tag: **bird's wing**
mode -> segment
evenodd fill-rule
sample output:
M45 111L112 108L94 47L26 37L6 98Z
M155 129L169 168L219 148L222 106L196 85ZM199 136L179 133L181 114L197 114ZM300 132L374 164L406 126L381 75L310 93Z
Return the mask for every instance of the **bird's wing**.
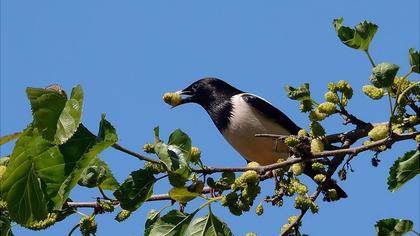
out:
M252 94L247 93L243 93L241 97L246 102L254 108L283 127L292 134L297 134L300 129L293 121L282 112L275 107L267 101L262 98Z

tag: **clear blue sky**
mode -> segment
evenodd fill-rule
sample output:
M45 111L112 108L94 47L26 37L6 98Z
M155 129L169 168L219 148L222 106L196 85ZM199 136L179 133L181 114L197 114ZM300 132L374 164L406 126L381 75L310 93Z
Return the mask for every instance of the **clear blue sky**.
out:
M393 1L386 0L364 1L277 1L273 0L261 1L240 0L230 1L174 1L170 0L144 1L33 1L5 0L1 3L1 100L0 131L2 135L22 130L31 120L31 112L25 93L26 86L43 87L53 83L61 84L67 91L77 84L83 85L85 96L83 122L96 133L101 113L106 113L108 118L117 129L121 145L140 151L143 144L153 140L152 128L160 124L162 137L167 137L173 129L180 128L190 134L194 144L202 149L204 162L211 166L242 166L245 162L224 140L201 107L192 105L171 109L160 99L164 92L177 90L204 76L216 76L243 90L261 95L283 110L300 126L308 127L306 116L298 111L298 104L286 98L283 88L286 84L297 85L309 81L315 98L322 99L327 82L345 79L355 87L355 95L349 106L349 110L363 119L376 122L386 120L388 108L385 100L373 103L359 90L366 83L371 69L368 60L361 52L347 48L339 41L332 26L333 18L344 16L346 25L354 25L365 19L375 22L380 28L371 46L371 53L377 63L388 61L401 65L401 74L408 69L407 50L411 47L419 48L419 0ZM320 212L316 215L308 214L304 219L303 232L313 235L374 235L374 221L389 217L413 219L416 230L420 230L419 181L418 177L393 194L387 190L386 181L389 169L396 157L415 147L414 141L394 146L393 150L381 155L381 163L377 169L370 165L371 152L357 156L352 163L355 172L348 175L348 180L341 184L349 195L348 199L333 203L320 203ZM225 220L236 235L243 235L247 232L257 232L260 236L277 234L289 215L297 214L288 200L283 208L265 207L265 215L257 217L253 210L240 217L231 216L226 208L215 207L215 214ZM145 204L124 223L113 222L114 214L98 215L98 235L142 235L146 213L153 208L158 209L166 204L162 203ZM143 166L141 161L110 149L100 156L110 165L118 181L123 181L129 172ZM45 231L33 232L17 227L12 228L16 235L65 235L78 221L80 217L77 214ZM97 191L77 187L70 197L76 201L92 201L98 195ZM341 122L337 117L325 122L328 132L339 132L351 128L334 125ZM271 193L272 182L265 181L260 199ZM1 146L1 156L11 153L12 145ZM160 183L154 192L164 193L168 186ZM186 211L194 210L189 206Z

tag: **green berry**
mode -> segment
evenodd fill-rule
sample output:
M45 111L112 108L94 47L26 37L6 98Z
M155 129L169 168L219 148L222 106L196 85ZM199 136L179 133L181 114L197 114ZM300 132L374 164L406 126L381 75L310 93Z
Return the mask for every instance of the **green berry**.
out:
M259 216L263 214L264 213L264 209L262 203L261 203L257 205L256 210L256 214Z
M250 232L249 232L244 236L257 236L257 234Z
M304 137L308 136L308 132L304 129L300 129L298 132L298 136L300 137Z
M290 137L286 137L285 141L284 139L285 144L289 146L289 147L293 147L297 145L299 143L299 139L293 136L288 136Z
M388 130L389 130L387 125L377 125L379 126L375 126L368 134L368 135L371 139L371 140L375 141L383 139L388 135Z
M32 230L42 230L47 228L51 226L56 223L57 219L57 214L55 213L48 213L47 218L43 220L36 222L26 227Z
M99 203L100 207L104 210L102 211L109 212L113 212L114 210L114 206L109 202L104 202L102 201Z
M290 224L283 224L281 228L281 233L284 233L290 226Z
M326 180L326 176L323 174L318 174L314 176L314 180L318 183L321 183L325 181Z
M318 162L313 162L311 166L313 170L317 172L321 172L321 173L325 171L324 169L324 165L322 163Z
M416 135L415 139L417 143L420 143L420 134L418 135Z
M332 200L332 201L337 200L337 191L334 189L329 189L328 188L327 193L328 198Z
M221 204L224 206L231 205L237 202L238 198L237 194L235 192L231 192L227 194L228 195L223 196L221 200Z
M316 153L324 151L324 145L322 141L323 140L317 139L312 139L311 142L311 151L312 153Z
M200 159L201 155L201 150L197 147L192 147L191 150L191 154L190 158L191 162L196 163L198 163Z
M298 176L302 174L304 170L304 164L302 163L296 163L292 165L291 168L290 168L294 176Z
M334 103L330 102L323 102L325 103L321 103L318 107L318 110L322 113L324 113L328 115L334 114L336 111L336 105Z
M314 214L318 213L319 209L319 206L315 204L312 200L310 204L310 209L313 214Z
M257 172L252 170L250 170L245 172L244 172L241 176L246 183L258 183L259 181L259 176Z
M180 104L182 100L181 95L177 93L165 93L163 96L163 98L164 102L172 106L176 106Z
M417 116L413 115L409 117L408 120L409 124L411 125L415 125L419 122L419 118Z
M144 169L149 171L155 174L166 172L166 168L164 164L162 163L145 162L144 165Z
M144 152L149 153L155 153L154 146L153 144L149 143L148 143L144 145L143 148Z
M373 100L377 100L383 97L384 93L384 90L381 88L377 88L374 86L370 85L366 85L362 87L362 91Z
M319 137L320 137L325 135L325 131L321 124L318 122L311 122L310 127L311 132L311 136L316 137L314 138Z
M317 107L316 109L310 112L309 115L309 119L312 121L321 121L325 119L328 115L328 114L321 112Z
M94 216L86 216L81 218L79 225L81 231L83 236L88 236L92 234L94 235L96 233L97 229L97 225Z
M247 165L247 167L258 167L261 165L257 162L253 161L254 162L249 162Z
M125 220L131 215L131 211L129 211L124 209L116 215L115 220L119 222L121 222Z
M337 94L334 92L329 91L325 93L324 96L325 100L328 102L330 102L336 104L339 102L339 98Z
M293 224L297 221L298 217L296 216L290 216L288 219L288 223L291 224Z
M330 92L336 93L338 89L336 84L332 82L328 83L327 87Z
M348 85L347 81L343 80L340 80L337 84L337 90L341 92L343 92L347 90L348 86Z

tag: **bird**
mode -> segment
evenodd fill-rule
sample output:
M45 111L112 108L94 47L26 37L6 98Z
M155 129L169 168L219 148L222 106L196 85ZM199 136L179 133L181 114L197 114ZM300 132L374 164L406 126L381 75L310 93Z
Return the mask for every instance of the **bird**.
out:
M176 106L191 103L199 104L206 111L217 128L230 145L248 162L256 162L262 165L266 165L275 163L280 159L287 159L290 154L288 146L282 142L273 139L256 137L255 134L265 134L296 135L301 128L297 125L286 115L262 97L238 89L218 78L208 77L196 81L185 88L176 92L181 96L181 100ZM346 198L347 194L333 181L326 187L336 189L338 198ZM316 173L310 168L305 168L304 173L313 178Z

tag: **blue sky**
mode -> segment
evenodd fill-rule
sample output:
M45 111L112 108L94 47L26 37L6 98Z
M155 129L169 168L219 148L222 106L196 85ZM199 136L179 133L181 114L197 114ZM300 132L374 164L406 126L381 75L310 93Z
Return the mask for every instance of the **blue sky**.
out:
M361 86L368 83L371 66L364 54L346 47L339 41L332 26L332 20L341 16L345 18L345 25L354 25L365 19L375 22L380 28L371 46L371 53L377 63L392 62L400 65L401 74L408 70L407 50L411 47L419 48L419 0L395 1L384 0L364 1L276 1L272 0L260 1L240 0L226 1L162 1L22 1L3 0L1 4L1 92L0 135L22 130L31 120L30 108L25 93L26 86L43 87L53 83L61 84L68 91L77 84L82 84L85 94L83 122L93 131L97 130L100 114L104 113L117 129L121 144L139 152L143 144L153 140L152 128L160 125L162 137L167 137L172 130L179 127L190 135L194 144L202 149L204 163L210 166L241 166L246 163L224 140L202 108L192 105L171 109L161 101L162 93L184 88L192 82L206 76L216 76L243 90L263 96L286 113L301 127L309 126L305 115L299 112L297 103L286 98L283 88L285 84L296 85L309 81L314 98L322 99L328 82L344 79L353 85L356 94L348 106L351 112L368 121L379 122L387 119L388 106L385 100L372 103L361 91ZM394 146L393 150L381 155L381 163L377 169L370 165L371 152L355 157L352 166L355 172L349 174L345 182L340 183L349 195L348 199L333 203L320 203L320 212L316 215L308 214L304 219L302 231L311 235L374 235L374 223L379 219L392 217L413 219L416 230L420 230L419 180L418 176L394 194L387 191L386 180L389 169L396 157L415 147L414 141ZM276 235L289 216L297 213L288 200L281 209L266 205L264 216L257 217L253 210L240 217L233 216L223 207L214 207L214 213L226 221L236 235L243 235L247 232L255 232L261 235ZM121 223L113 221L114 214L98 215L98 235L143 235L146 213L152 208L159 209L168 203L145 203L128 221ZM119 181L123 181L130 172L144 166L141 161L113 150L109 150L100 155L110 166ZM77 214L45 231L33 232L17 227L12 228L16 235L65 235L81 218ZM70 197L76 201L93 201L99 192L77 187ZM340 118L332 118L324 123L329 133L339 132L352 128L340 125ZM263 192L258 200L271 193L272 182L266 181L263 185ZM1 146L1 155L11 154L12 144ZM163 193L169 189L165 183L158 185L154 192ZM186 209L192 211L196 203Z

